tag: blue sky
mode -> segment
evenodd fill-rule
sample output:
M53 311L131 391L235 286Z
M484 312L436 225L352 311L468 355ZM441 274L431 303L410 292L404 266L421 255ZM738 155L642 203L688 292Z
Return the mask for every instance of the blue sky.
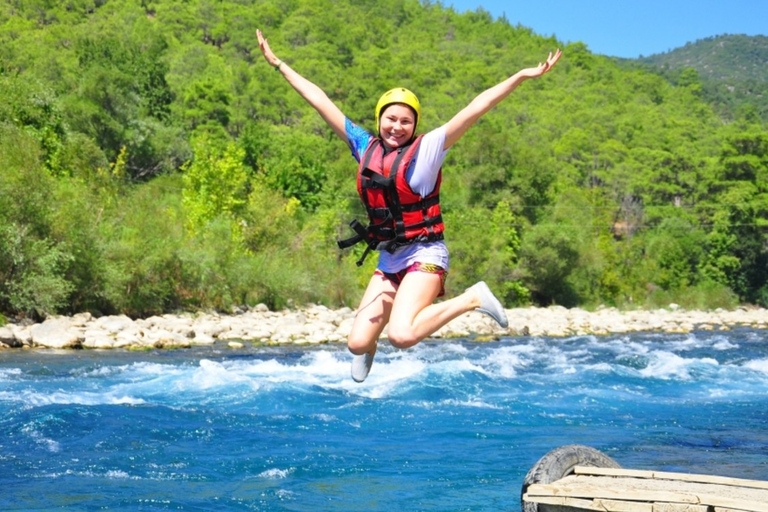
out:
M665 52L703 38L725 34L768 35L768 0L519 0L442 0L442 4L460 12L473 11L481 7L496 17L504 15L513 26L519 24L530 28L537 34L555 37L564 43L581 41L586 44L591 52L604 55L631 58Z

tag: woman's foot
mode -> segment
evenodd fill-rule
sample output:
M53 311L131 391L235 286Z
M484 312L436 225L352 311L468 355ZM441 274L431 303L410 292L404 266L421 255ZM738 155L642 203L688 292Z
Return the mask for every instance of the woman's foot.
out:
M501 303L494 295L484 281L480 281L466 290L475 293L481 304L476 310L489 316L495 320L501 327L506 328L508 324L506 313Z
M364 381L367 377L371 369L374 356L374 353L365 353L361 355L354 355L353 358L351 368L351 375L354 380L359 383Z

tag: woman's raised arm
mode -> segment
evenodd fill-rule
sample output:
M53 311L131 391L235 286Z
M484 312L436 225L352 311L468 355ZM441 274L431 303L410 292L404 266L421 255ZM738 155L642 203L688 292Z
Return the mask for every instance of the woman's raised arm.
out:
M286 79L289 83L321 116L332 129L344 142L348 143L345 126L345 116L339 108L334 104L323 90L315 84L303 77L284 62L277 58L270 48L267 40L263 35L261 31L257 29L257 36L260 49L268 63L277 69Z
M511 93L522 82L531 78L537 78L550 71L560 58L562 52L558 49L554 54L550 53L546 61L533 68L527 68L520 71L498 84L486 90L477 96L463 109L445 124L446 136L444 149L448 149L463 136L466 131L482 116Z

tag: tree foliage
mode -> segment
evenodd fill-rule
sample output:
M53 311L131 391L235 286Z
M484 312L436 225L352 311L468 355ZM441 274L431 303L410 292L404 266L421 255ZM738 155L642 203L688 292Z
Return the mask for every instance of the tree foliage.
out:
M677 84L685 84L695 72L697 77L697 88L701 91L702 97L716 109L722 116L731 119L754 115L768 121L768 36L751 36L732 34L725 34L688 43L684 46L665 53L640 58L639 62L661 73Z
M461 14L441 4L416 0L349 1L313 0L272 1L80 0L62 3L34 0L0 3L0 267L0 311L7 317L83 311L148 315L183 308L228 308L237 304L263 302L275 307L307 302L354 306L373 268L373 257L359 270L354 264L362 249L339 251L334 240L347 236L347 222L364 216L354 185L355 164L346 148L305 101L261 59L253 32L261 27L279 56L326 91L352 121L373 128L373 105L382 91L402 84L422 99L421 131L434 129L447 121L477 94L561 46L565 54L555 70L539 80L527 82L480 120L447 155L441 195L452 262L448 294L459 292L480 278L492 282L507 304L632 305L673 301L696 307L728 306L738 301L768 305L768 144L762 95L723 96L734 76L721 58L723 79L707 75L700 66L625 62L592 54L582 42L563 44L480 10ZM748 69L763 70L764 51L739 51ZM742 91L747 80L760 92L759 76L749 76L733 90Z

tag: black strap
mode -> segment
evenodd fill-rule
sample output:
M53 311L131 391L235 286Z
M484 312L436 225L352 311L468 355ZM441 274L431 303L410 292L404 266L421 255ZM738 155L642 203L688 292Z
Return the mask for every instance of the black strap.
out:
M365 240L368 236L368 231L357 219L351 221L349 225L354 230L356 234L349 238L337 241L337 244L340 249L345 249Z
M439 193L437 195L423 199L420 201L413 203L401 204L400 207L404 212L411 212L424 209L425 210L428 208L439 204Z
M371 250L373 250L375 247L372 246L372 244L368 244L363 254L360 259L356 261L356 266L359 266L358 267L362 266L364 262Z
M392 187L394 180L392 177L385 177L379 173L376 172L367 167L362 170L362 176L368 180L368 182L363 182L363 188L388 188Z

